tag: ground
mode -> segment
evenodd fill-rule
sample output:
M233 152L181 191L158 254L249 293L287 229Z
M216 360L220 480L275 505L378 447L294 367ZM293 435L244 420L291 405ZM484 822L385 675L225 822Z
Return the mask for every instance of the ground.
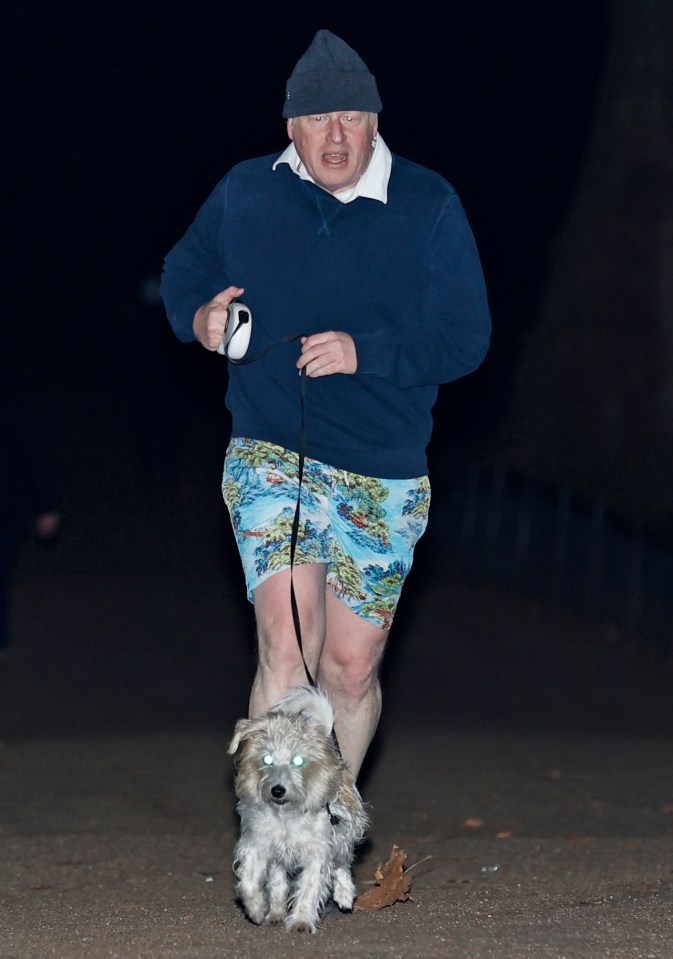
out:
M1 725L0 845L1 959L251 959L260 955L424 959L671 959L673 955L673 810L671 674L644 649L616 641L600 626L516 593L460 577L441 563L442 503L437 498L393 631L384 671L384 717L360 783L373 822L355 869L359 892L371 889L376 869L396 844L406 852L412 898L380 910L326 918L314 937L255 927L246 921L234 899L231 855L237 827L226 747L235 719L244 712L254 663L253 620L217 488L216 451L203 451L210 427L192 422L174 490L141 489L123 456L124 423L115 405L102 402L83 418L65 403L72 431L66 455L63 534L50 548L27 540L16 573L12 656L0 673Z

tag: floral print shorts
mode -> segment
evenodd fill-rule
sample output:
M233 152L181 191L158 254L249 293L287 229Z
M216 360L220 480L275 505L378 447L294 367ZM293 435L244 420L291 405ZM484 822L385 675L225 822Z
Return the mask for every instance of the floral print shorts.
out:
M307 458L304 464L299 525L294 564L325 564L327 584L356 614L384 629L390 628L403 585L412 565L414 548L426 528L431 496L429 477L387 480L347 472ZM291 535L297 500L299 454L268 442L242 438L231 439L225 457L222 487L242 561L249 600L253 601L253 590L273 574L290 566Z

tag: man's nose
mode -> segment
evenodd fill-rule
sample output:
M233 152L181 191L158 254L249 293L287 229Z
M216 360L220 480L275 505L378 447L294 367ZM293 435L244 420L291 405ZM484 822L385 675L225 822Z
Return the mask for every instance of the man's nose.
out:
M330 120L327 132L328 139L333 142L338 143L342 141L344 136L340 120L335 118Z

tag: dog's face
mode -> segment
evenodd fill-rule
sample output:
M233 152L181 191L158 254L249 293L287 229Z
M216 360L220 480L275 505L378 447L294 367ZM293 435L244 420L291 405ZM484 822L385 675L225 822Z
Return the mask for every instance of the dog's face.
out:
M234 755L236 796L248 805L264 804L282 813L313 811L325 806L335 795L341 779L342 772L330 740L311 722L302 716L292 716L276 713L253 719L242 719L237 722L229 750Z

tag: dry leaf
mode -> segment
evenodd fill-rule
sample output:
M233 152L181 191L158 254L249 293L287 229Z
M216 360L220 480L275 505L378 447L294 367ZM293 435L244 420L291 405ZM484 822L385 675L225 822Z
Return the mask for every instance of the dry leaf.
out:
M407 858L406 853L397 846L393 845L390 856L385 865L380 863L375 873L376 885L358 897L354 905L354 910L377 910L398 902L410 900L411 878L404 869L404 864Z
M471 817L464 821L463 825L468 828L475 829L481 828L484 826L484 822L482 819Z

